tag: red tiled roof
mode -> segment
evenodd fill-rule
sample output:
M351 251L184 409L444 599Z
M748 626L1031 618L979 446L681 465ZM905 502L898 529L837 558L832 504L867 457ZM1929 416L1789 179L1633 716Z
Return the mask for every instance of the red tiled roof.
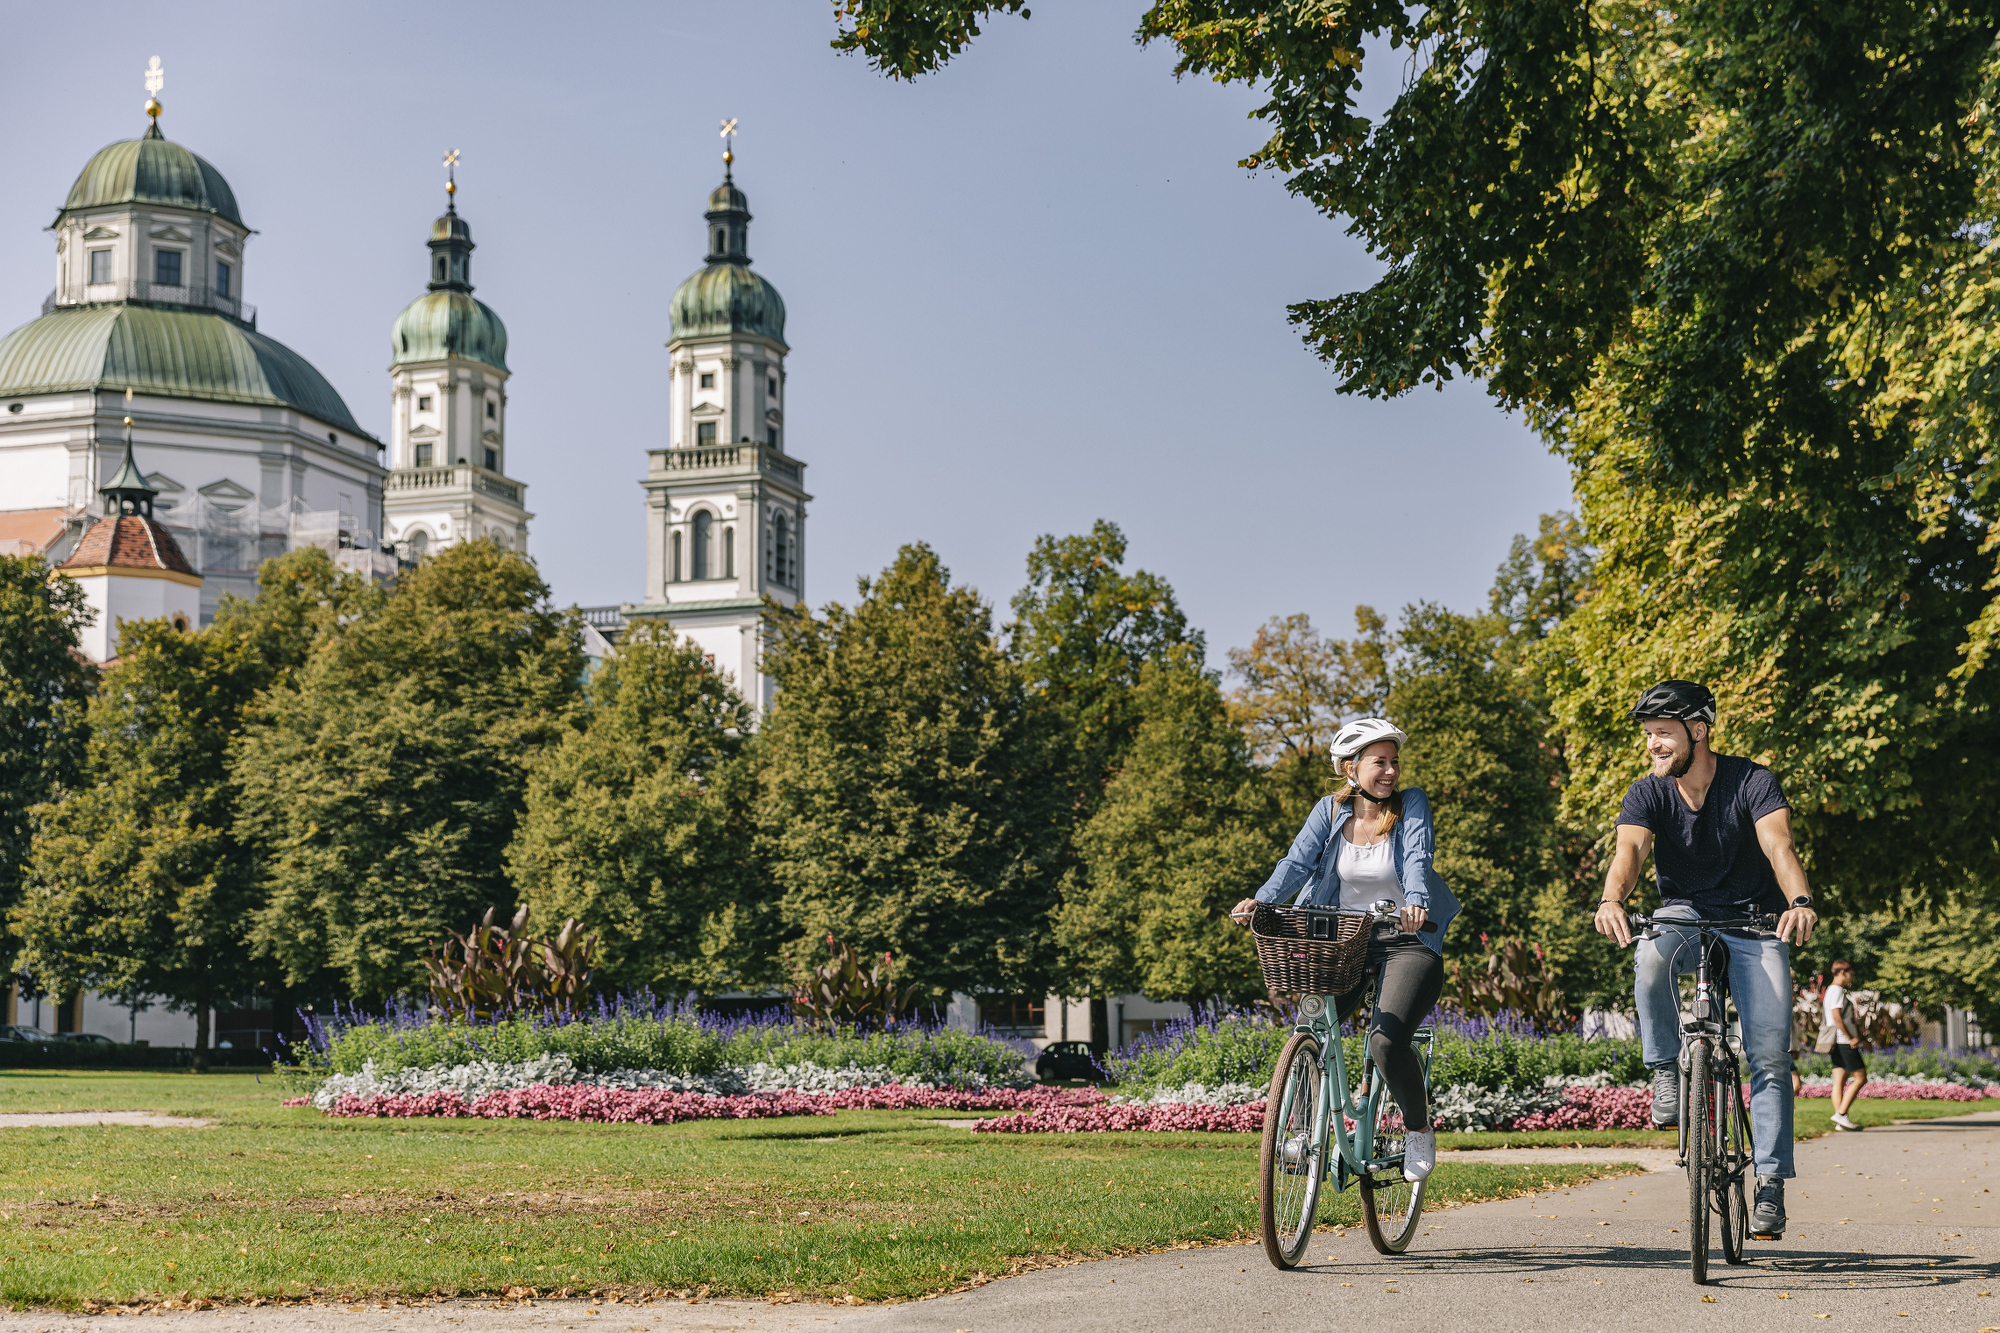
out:
M36 552L46 551L64 531L66 510L58 508L19 510L0 512L0 543L17 542Z
M139 516L107 517L98 520L84 535L74 552L60 568L113 567L167 570L190 575L195 574L170 534L155 521Z

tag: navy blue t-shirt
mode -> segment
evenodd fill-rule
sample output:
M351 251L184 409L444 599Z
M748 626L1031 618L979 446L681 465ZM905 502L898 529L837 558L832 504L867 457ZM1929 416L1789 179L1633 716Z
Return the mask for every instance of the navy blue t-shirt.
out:
M1617 822L1649 829L1654 835L1654 858L1662 904L1691 904L1702 917L1719 918L1752 911L1782 912L1787 906L1755 833L1755 821L1788 805L1777 778L1766 767L1742 758L1718 755L1716 775L1699 812L1690 810L1672 778L1649 775L1634 783L1625 796Z

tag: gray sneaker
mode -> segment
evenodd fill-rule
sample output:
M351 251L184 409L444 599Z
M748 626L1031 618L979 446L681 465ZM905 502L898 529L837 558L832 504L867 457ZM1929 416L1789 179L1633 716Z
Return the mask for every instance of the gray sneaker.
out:
M1750 1230L1753 1237L1760 1240L1782 1240L1786 1224L1783 1179L1775 1176L1757 1176L1756 1180L1754 1205L1752 1209Z
M1677 1067L1671 1066L1654 1070L1652 1120L1657 1128L1670 1128L1678 1125L1679 1113L1679 1072Z

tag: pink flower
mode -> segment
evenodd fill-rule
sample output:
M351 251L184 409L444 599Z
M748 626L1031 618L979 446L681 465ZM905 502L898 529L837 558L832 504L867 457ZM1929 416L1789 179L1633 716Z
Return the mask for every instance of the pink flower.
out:
M1265 1115L1264 1101L1241 1106L1215 1106L1195 1104L1135 1104L1055 1107L985 1120L974 1126L975 1132L1014 1133L1066 1133L1122 1131L1168 1132L1172 1131L1261 1132Z
M1564 1089L1564 1104L1549 1111L1533 1112L1514 1121L1508 1128L1518 1131L1553 1129L1564 1130L1635 1128L1649 1128L1652 1095L1649 1089L1571 1087Z
M343 1096L327 1112L336 1117L537 1119L618 1123L663 1124L700 1119L830 1115L844 1109L1032 1110L1102 1105L1106 1096L1098 1089L994 1089L977 1092L907 1087L897 1084L827 1093L792 1091L725 1096L679 1091L613 1089L580 1084L558 1085L538 1084L524 1089L486 1094L470 1102L453 1091L373 1097Z

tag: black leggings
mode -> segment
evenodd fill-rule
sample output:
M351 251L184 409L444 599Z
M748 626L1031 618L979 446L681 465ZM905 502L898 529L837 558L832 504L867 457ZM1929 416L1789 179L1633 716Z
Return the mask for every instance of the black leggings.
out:
M1420 1131L1431 1127L1421 1062L1412 1044L1412 1035L1436 1006L1444 985L1442 958L1413 937L1395 932L1393 928L1378 928L1369 945L1369 968L1379 974L1376 1004L1367 1040L1367 1051L1379 1069L1402 1115L1406 1130ZM1336 1012L1342 1022L1351 1017L1367 990L1365 982L1336 999Z

